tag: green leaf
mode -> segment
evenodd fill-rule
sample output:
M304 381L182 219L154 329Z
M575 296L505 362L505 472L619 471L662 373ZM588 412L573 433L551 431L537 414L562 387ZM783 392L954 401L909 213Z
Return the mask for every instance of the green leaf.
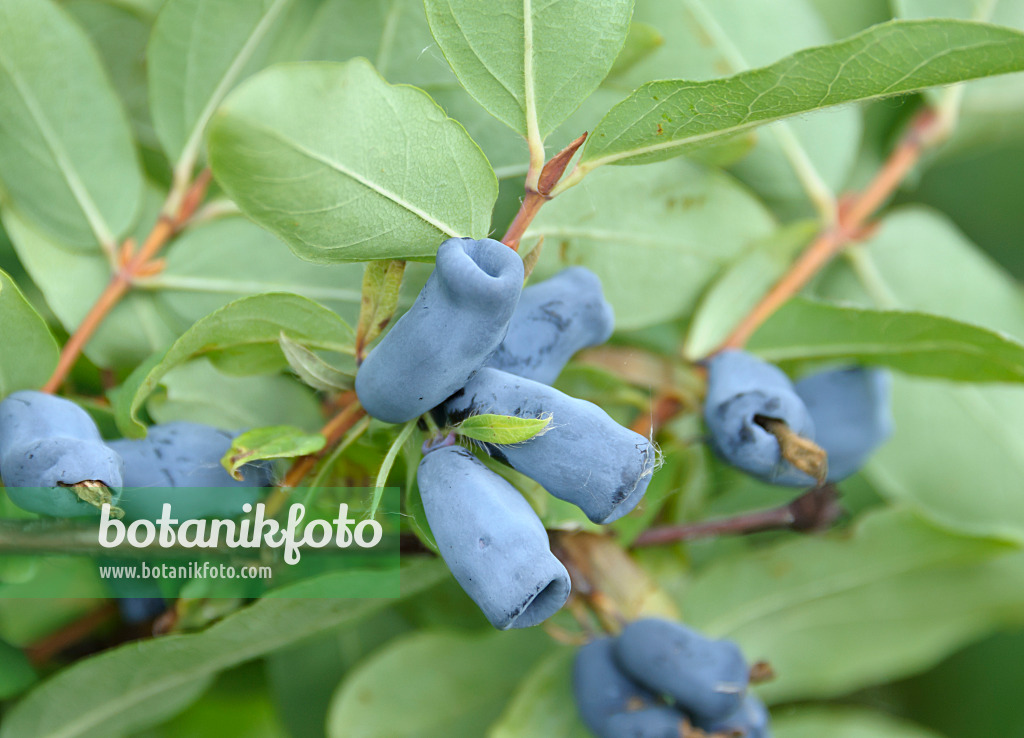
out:
M52 0L5 0L0 6L0 118L5 122L0 131L0 178L10 203L49 233L77 247L99 243L112 250L118 237L128 230L140 205L143 185L128 121L96 54L84 32Z
M490 113L524 136L544 138L573 112L594 91L609 72L627 36L633 0L565 0L545 3L532 0L495 0L484 6L470 0L426 0L427 17L432 33L461 83Z
M158 145L149 111L146 76L146 47L150 36L152 20L139 11L125 7L128 3L116 4L99 0L72 0L64 4L67 10L88 34L109 73L113 87L123 103L139 143L152 148Z
M0 699L8 699L21 693L37 679L35 672L24 653L19 649L12 646L4 641L0 640Z
M443 239L454 236L484 237L489 231L491 210L497 195L496 179L486 159L461 126L452 120L423 92L409 87L388 85L364 59L340 64L326 62L276 66L253 76L230 95L212 120L209 137L210 161L217 180L248 216L277 235L304 259L321 262L403 258L430 260Z
M889 498L914 505L925 514L954 529L1024 541L1024 498L1019 493L1024 471L1024 451L1019 430L1024 426L1024 389L1008 386L968 386L896 375L893 386L894 434L867 465L866 474L878 489ZM874 299L891 306L925 311L981 325L1024 340L1024 296L1020 284L963 237L950 222L921 207L898 210L884 220L874 239L850 253L851 263L838 262L824 276L818 289L823 296L870 305Z
M196 422L220 428L241 429L280 424L296 425L312 430L322 425L323 417L320 403L313 392L291 377L279 374L243 377L223 375L205 358L175 368L160 380L162 389L151 395L146 404L147 413L157 423L180 421Z
M785 714L773 720L773 735L779 738L852 738L941 738L938 734L919 726L882 714L864 709L812 707L802 707L793 714Z
M157 17L146 53L152 117L157 134L166 152L181 176L190 176L202 143L204 129L220 103L237 82L259 62L267 40L293 0L260 0L245 2L230 0L168 0Z
M311 346L341 351L350 349L351 329L332 312L307 299L284 293L272 293L237 300L197 322L187 331L162 355L156 355L136 369L120 388L116 404L116 418L118 426L126 437L142 437L146 428L137 418L138 409L171 369L199 356L229 351L242 362L250 364L254 373L260 373L282 356L278 341L281 331Z
M749 312L787 270L796 254L819 231L816 221L799 221L782 227L767 237L756 242L727 268L702 297L693 317L684 343L684 354L692 360L699 360L718 347L728 334Z
M7 712L0 730L0 738L96 738L124 734L162 721L189 701L174 698L186 690L193 699L215 673L346 624L364 620L395 601L384 599L292 599L285 589L275 591L279 596L265 598L196 634L167 636L128 644L79 661L55 675ZM408 567L402 571L403 597L428 589L447 575L442 564L431 561ZM379 573L349 571L328 575L350 587L372 586ZM304 582L293 586L304 589Z
M290 339L286 334L282 333L279 338L280 347L289 365L304 383L318 390L328 392L334 392L352 389L354 385L354 376L336 369L315 353L301 344Z
M852 538L843 535L792 540L755 552L747 550L717 561L697 576L685 592L686 622L709 635L737 640L749 660L769 660L779 677L759 690L771 702L839 695L867 685L906 676L931 665L992 626L1009 608L1020 603L1021 554L996 559L1010 548L991 540L962 537L934 528L906 510L887 509L864 517ZM1019 571L1004 571L993 566L1011 560ZM829 658L817 658L826 643Z
M501 716L491 727L487 734L488 738L521 738L525 736L543 736L547 738L588 738L592 735L583 725L579 719L572 690L572 664L576 651L570 648L560 648L537 664L520 683Z
M674 79L684 75L688 80L701 81L737 74L751 68L766 65L795 52L836 40L808 0L677 0L673 2L640 2L634 18L653 24L665 35L665 45L638 66L620 82L630 90L652 80ZM749 131L743 138L756 136L756 147L731 167L734 173L774 203L787 206L786 211L808 212L806 187L815 187L818 191L843 188L857 155L861 124L859 109L849 107L811 116L803 116L757 131ZM698 149L694 154L706 156L706 149Z
M520 443L545 433L552 420L552 416L537 418L527 418L489 414L483 414L468 417L453 428L458 435L485 443L504 445Z
M157 350L162 350L196 320L237 298L258 293L288 291L313 299L354 321L358 313L361 268L355 265L314 265L296 258L281 241L243 217L227 217L189 229L165 249L166 269L152 277L138 280L135 289L116 306L84 349L86 355L101 367L133 367ZM70 332L76 328L111 279L111 265L97 247L91 252L76 250L52 239L9 208L2 214L4 224L27 271L66 330ZM164 194L150 190L147 208L155 218ZM141 242L153 221L148 220L137 228L135 235Z
M1008 336L977 326L926 313L897 310L876 310L836 305L796 297L778 310L751 339L747 348L773 363L828 360L888 366L904 373L970 382L1024 382L1024 345Z
M994 147L1005 141L1020 140L1020 118L1024 111L1024 75L1015 75L994 79L981 80L964 89L953 137L945 148L946 152L961 151L966 147ZM898 17L912 19L939 17L969 20L986 20L1002 26L1024 31L1024 5L1018 0L1001 0L980 2L975 0L893 0L892 10ZM940 93L936 91L928 96L936 103Z
M770 213L731 177L682 161L676 161L639 169L611 169L595 174L542 208L526 237L546 236L545 246L533 278L544 279L566 265L584 265L602 279L605 295L614 307L617 329L636 329L675 318L691 310L706 285L753 240L773 232L776 226Z
M373 341L390 321L398 305L399 293L405 268L405 262L397 260L369 262L363 277L361 307L356 333L356 353L361 356L366 345Z
M613 108L589 137L581 157L581 169L585 171L607 164L638 164L679 156L694 148L770 122L836 105L916 91L924 88L1024 69L1024 34L1009 29L982 24L956 21L894 21L873 27L849 39L829 45L803 50L770 66L744 72L724 79L701 82L678 80L647 83Z
M419 738L444 738L481 735L500 712L510 692L536 661L550 646L550 639L537 629L501 633L471 634L422 631L392 642L350 673L335 695L326 729L329 738L339 738L357 735L368 738L415 735Z
M16 284L6 272L0 271L0 345L3 349L0 353L0 398L21 389L36 389L46 382L56 366L59 354L59 348L46 323L26 299Z
M243 477L238 470L247 463L260 460L300 457L315 453L323 448L326 443L325 437L318 433L307 433L303 429L285 425L253 429L241 434L233 439L231 446L221 459L222 466L237 480L241 481Z

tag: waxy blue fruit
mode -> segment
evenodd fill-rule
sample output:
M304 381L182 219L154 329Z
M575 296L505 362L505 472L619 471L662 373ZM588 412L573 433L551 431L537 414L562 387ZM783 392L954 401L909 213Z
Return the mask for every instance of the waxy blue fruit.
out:
M505 480L487 468L469 450L456 446L445 446L428 452L419 464L417 478L426 517L441 554L456 580L479 607L492 625L501 630L529 627L542 622L560 609L570 594L570 578L564 566L550 551L547 533L541 521L522 495Z
M519 444L498 446L484 445L490 455L535 480L554 496L577 505L592 521L603 524L611 522L626 514L638 504L650 481L656 461L656 450L648 439L618 424L595 404L566 395L546 385L491 368L483 368L443 406L448 418L455 423L471 415L494 414L533 418L552 415L552 422L544 433Z
M11 501L26 510L52 516L67 517L98 515L100 511L97 506L86 502L64 487L89 481L103 483L110 491L109 501L115 505L122 490L123 462L116 453L104 445L94 421L83 409L69 400L37 391L19 391L8 396L0 404L0 473Z
M764 481L778 485L809 486L816 484L816 480L797 469L782 457L778 440L757 421L763 418L783 421L794 432L808 440L815 440L815 423L787 376L776 367L742 351L728 350L715 355L707 363L708 379L704 413L713 449L726 462Z
M449 239L438 249L435 268L415 302L366 358L357 373L355 388L360 402L371 416L392 423L405 422L435 407L460 388L497 348L504 337L522 289L524 270L521 258L508 247L494 240Z
M611 638L601 638L592 641L581 647L576 654L573 669L573 689L576 705L582 720L592 732L600 738L618 738L622 733L618 732L612 722L617 715L638 711L670 709L659 705L658 697L628 677L620 670L613 655L615 640ZM680 716L675 715L677 727Z
M849 367L819 373L806 377L795 384L795 391L804 403L812 418L816 429L815 441L828 455L828 481L834 482L842 480L858 471L872 454L892 433L893 423L890 404L891 374L879 368Z
M230 447L234 434L207 426L188 422L173 422L151 427L146 438L137 440L122 439L109 442L110 447L121 455L125 464L125 491L120 501L127 520L156 520L161 516L163 502L172 504L172 517L181 520L206 517L235 517L241 514L244 503L255 504L260 495L260 488L273 483L270 465L256 464L246 465L240 470L244 480L236 481L221 465L220 460ZM177 488L171 497L165 488Z
M723 720L740 709L749 683L749 668L739 648L733 642L712 640L676 622L654 618L646 618L629 623L615 641L614 656L623 673L652 692L669 696L677 707L697 724Z
M547 280L524 289L503 341L487 362L488 366L546 384L552 384L573 355L579 350L604 343L611 336L614 326L614 314L611 306L604 298L599 278L585 267L570 267Z
M746 738L771 738L770 725L770 714L761 700L754 695L748 693L737 711L723 720L697 725L703 730L710 733L738 734Z

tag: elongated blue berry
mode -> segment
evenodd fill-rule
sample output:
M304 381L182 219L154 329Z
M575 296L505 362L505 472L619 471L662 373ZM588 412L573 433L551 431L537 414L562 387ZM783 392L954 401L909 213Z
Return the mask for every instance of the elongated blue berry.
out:
M504 337L521 292L524 270L521 258L505 245L493 240L449 239L438 249L435 268L413 305L397 322L365 360L357 373L355 388L361 404L371 416L392 423L405 422L435 407L460 388L497 348Z
M241 470L243 481L236 481L221 465L220 460L231 446L232 433L196 423L174 422L150 427L146 438L135 440L122 439L109 442L110 447L123 457L125 464L125 491L120 501L127 520L156 520L160 516L164 502L172 503L172 517L182 520L205 517L233 517L241 515L244 503L254 504L260 497L260 488L272 483L270 466L256 464L244 466ZM166 488L177 488L171 495Z
M647 618L632 622L624 628L615 643L614 656L623 673L652 692L669 696L680 710L698 724L723 720L740 709L749 681L749 668L739 648L733 642L712 640L676 622L654 618Z
M658 697L624 674L613 656L615 640L611 638L601 638L590 642L580 648L576 655L573 668L573 689L576 706L582 721L598 738L618 738L631 733L621 733L628 726L616 725L616 717L655 710L658 715L637 719L646 723L674 717L677 727L681 717L660 703ZM635 722L627 717L617 721L629 723Z
M604 298L599 278L585 267L569 267L546 281L528 287L523 291L504 340L487 362L487 366L547 384L553 383L571 357L579 350L604 343L611 335L614 325L614 317L611 305Z
M654 469L657 454L648 439L618 424L595 404L566 395L544 384L490 368L483 368L443 406L450 419L456 421L476 414L494 414L533 418L549 414L553 417L546 432L519 444L503 446L486 446L488 453L536 481L555 497L575 504L595 523L608 523L631 511L642 498Z
M781 420L794 432L809 440L816 439L814 421L786 375L776 367L742 351L728 350L715 355L708 363L708 381L704 413L713 449L726 462L764 481L779 485L808 486L816 483L812 477L798 470L782 457L778 439L762 425L763 419Z
M12 501L24 509L47 515L66 517L99 515L98 505L87 503L66 487L84 482L98 482L110 489L110 494L103 493L104 500L116 505L123 481L123 463L118 454L104 445L94 421L81 407L66 399L35 391L19 391L10 395L0 403L0 473Z
M770 714L761 700L753 694L748 693L738 710L724 719L697 725L708 733L722 733L728 735L737 735L746 738L770 738Z
M857 472L872 454L892 433L893 423L890 404L891 376L887 371L878 368L851 367L817 373L795 383L795 390L809 411L816 429L815 441L828 453L828 481L839 481Z
M673 708L666 706L658 706L630 712L623 712L612 716L608 719L606 735L610 738L680 738L686 734L683 732L684 716Z
M441 554L455 578L495 627L501 630L534 626L552 615L565 603L570 591L570 580L566 569L550 550L547 534L539 518L519 492L506 481L483 465L474 455L462 447L448 446L428 452L418 466L417 479L427 519Z

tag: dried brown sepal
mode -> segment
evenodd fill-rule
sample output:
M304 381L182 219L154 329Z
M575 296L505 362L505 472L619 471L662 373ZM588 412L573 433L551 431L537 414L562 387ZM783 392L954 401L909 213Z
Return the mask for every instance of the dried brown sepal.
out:
M827 454L823 449L812 441L801 436L790 428L784 421L763 416L755 416L755 422L774 436L778 441L782 457L796 468L815 479L821 484L825 482L828 472Z
M534 247L523 259L524 269L524 284L529 278L539 259L544 242L544 236L541 236Z
M71 485L59 483L63 487L69 489L82 501L100 509L105 504L110 504L110 517L120 519L124 517L124 511L113 504L114 496L110 489L102 482L94 480L86 480Z
M762 660L754 663L750 668L749 679L752 684L759 684L774 680L776 675L770 663Z

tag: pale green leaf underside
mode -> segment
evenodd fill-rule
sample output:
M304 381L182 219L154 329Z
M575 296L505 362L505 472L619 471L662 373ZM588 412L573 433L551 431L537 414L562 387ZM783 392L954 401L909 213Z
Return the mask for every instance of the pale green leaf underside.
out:
M323 448L326 442L325 437L318 433L309 433L300 428L284 425L257 428L241 434L233 439L231 446L221 459L223 467L237 479L242 479L235 474L244 465L253 461L286 458L293 458L314 453Z
M141 201L142 179L126 115L85 33L50 0L6 0L0 4L0 184L11 202L48 232L74 246L89 247L101 242L111 249L115 240L129 228Z
M551 416L540 418L527 418L490 414L482 414L467 418L455 427L455 432L461 436L485 443L498 444L514 444L526 441L545 432L552 420Z
M0 346L4 347L0 353L0 398L18 390L35 389L44 384L56 366L59 353L57 344L44 320L26 299L9 275L0 270Z
M879 738L940 738L939 734L920 726L894 718L883 713L860 708L838 707L803 707L796 711L788 711L773 720L773 735L777 738Z
M888 366L909 374L971 382L1024 382L1024 345L1010 337L982 327L927 313L897 310L876 310L837 305L796 298L777 311L749 342L748 348L772 363L799 361L835 360Z
M354 376L339 370L329 364L314 352L301 344L289 338L283 331L279 337L279 344L286 360L291 368L305 384L319 391L336 392L354 388Z
M194 160L202 139L203 130L218 105L244 73L292 0L169 0L158 15L147 50L147 65L152 119L158 136L172 163Z
M211 122L209 140L211 166L219 182L248 216L284 240L301 258L321 262L354 261L392 258L431 259L444 238L456 236L484 237L488 233L492 208L497 196L497 181L486 159L461 125L450 119L425 93L412 87L388 85L365 60L278 65L251 77L226 100Z
M156 355L136 369L119 390L116 406L116 421L124 436L137 437L144 435L145 427L137 420L137 413L143 402L156 388L161 378L172 369L198 356L228 352L238 361L235 367L260 366L265 362L264 354L280 357L279 338L282 331L293 339L313 347L340 351L351 350L352 332L348 325L331 311L305 298L285 293L271 293L241 299L229 304L197 322L176 341L164 355Z
M875 26L849 39L825 46L803 50L774 64L721 79L702 82L679 80L652 82L641 87L607 114L588 139L581 161L584 170L607 164L633 164L659 160L686 153L689 149L776 120L840 104L911 92L933 86L1024 69L1024 34L1011 29L977 23L947 20L943 21L895 21Z
M213 674L322 632L368 617L395 601L386 599L293 599L285 588L197 634L167 636L125 645L79 661L36 689L4 716L0 738L97 738L120 734L161 721L161 715L153 714L167 702L169 692L185 689L195 682L199 692ZM408 596L434 585L446 575L445 569L433 561L402 570L402 596ZM352 571L325 575L323 579L335 579L340 591L370 590L384 580L378 572ZM309 592L308 580L293 585L296 592Z
M627 36L633 0L493 0L484 4L473 0L426 0L426 12L431 31L460 82L473 97L493 115L526 137L532 127L542 139L564 121L598 86L610 70Z

